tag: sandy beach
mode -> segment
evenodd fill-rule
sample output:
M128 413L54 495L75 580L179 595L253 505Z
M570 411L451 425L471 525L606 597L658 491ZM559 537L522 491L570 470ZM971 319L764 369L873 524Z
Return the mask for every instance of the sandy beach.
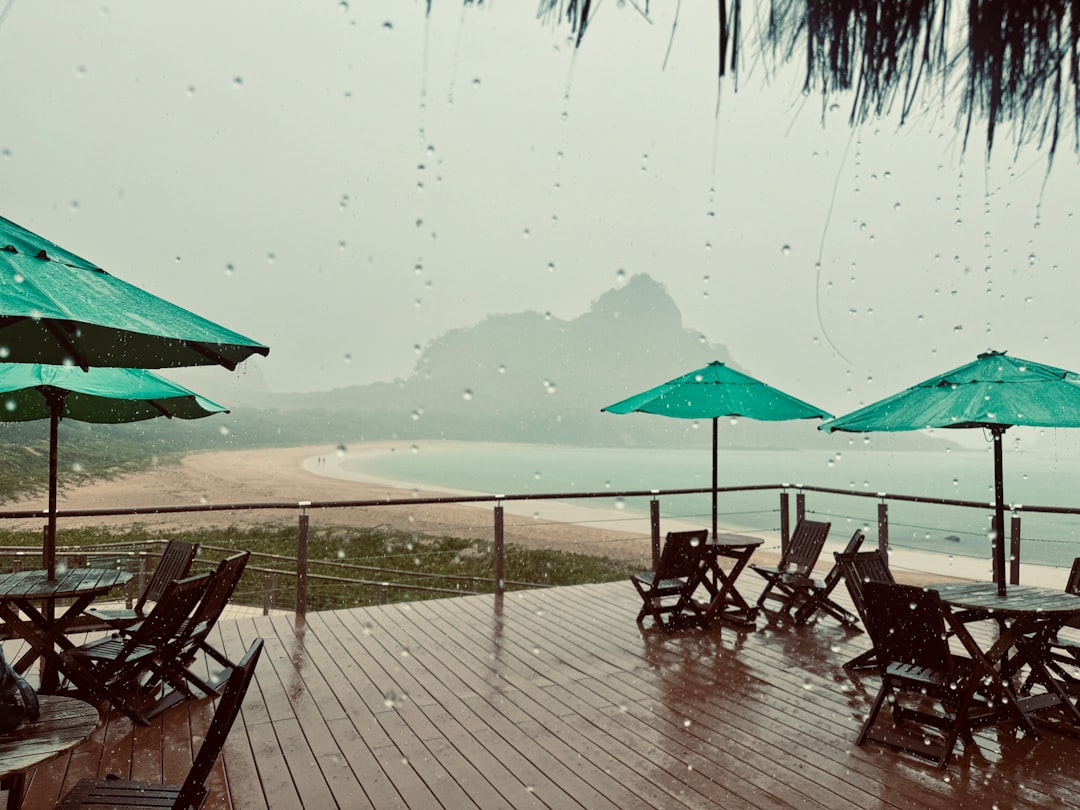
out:
M151 527L164 533L199 527L243 527L268 523L296 525L300 503L376 500L408 501L420 498L469 494L458 490L432 488L418 489L406 482L389 481L344 469L343 462L370 454L409 452L409 443L386 441L352 445L344 453L331 445L192 453L176 463L60 491L59 510L74 510L163 506L269 504L275 508L121 516L60 517L60 526L106 525ZM609 557L650 567L649 521L613 510L595 509L573 503L530 501L505 503L505 542ZM358 508L307 508L312 528L386 526L424 534L459 534L485 539L494 538L493 502L472 505L440 504L377 506ZM892 548L889 562L900 580L916 582L939 581L948 578L989 580L989 561ZM1062 569L1024 565L1020 579L1025 583L1060 588L1066 576ZM779 536L760 533L766 543L754 555L755 562L771 563L779 556ZM43 496L5 504L4 510L42 509ZM835 531L821 560L825 561L847 541ZM8 520L12 528L39 528L41 519ZM705 527L665 521L661 531ZM870 543L876 532L870 527Z
M59 527L94 525L128 526L137 524L166 532L200 527L241 527L264 524L296 524L299 503L377 500L407 500L465 493L443 489L416 489L405 483L387 481L349 472L340 464L363 453L407 452L408 443L372 442L351 447L343 455L333 445L194 453L175 464L62 490L58 500L59 511L197 505L280 504L280 508L127 516L60 517ZM561 503L505 504L505 536L507 542L601 555L648 565L650 551L647 520L627 522L625 515ZM387 527L420 533L459 533L490 540L494 534L493 503L474 505L428 505L355 508L307 508L312 527ZM6 503L5 510L43 509L43 496ZM11 528L38 528L40 519L9 520ZM620 530L609 528L617 520Z

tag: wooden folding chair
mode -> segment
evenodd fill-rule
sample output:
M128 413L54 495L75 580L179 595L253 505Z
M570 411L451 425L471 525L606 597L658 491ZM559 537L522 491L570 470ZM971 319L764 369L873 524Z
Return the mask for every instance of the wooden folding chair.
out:
M145 618L124 634L116 633L64 651L65 672L76 687L110 703L140 724L147 725L146 710L148 695L142 692L140 680L147 675L154 676L190 696L194 696L184 682L176 677L172 668L179 642L179 629L194 610L212 580L212 575L208 573L171 582Z
M945 768L958 738L969 744L974 741L970 731L974 724L994 716L993 711L977 693L979 674L971 659L952 653L949 647L947 609L936 591L898 584L869 581L863 586L866 627L876 648L882 684L856 740L858 746L869 740L917 755ZM893 728L881 728L875 723L886 700L891 708Z
M1075 694L1080 692L1080 678L1075 670L1080 667L1080 642L1056 633L1053 638L1036 640L1042 647L1039 652L1040 659L1050 673L1061 681L1062 686ZM1074 560L1064 588L1065 592L1080 596L1080 556ZM1065 623L1064 628L1080 628L1080 620L1073 620ZM1031 686L1026 681L1023 687L1025 691Z
M169 540L161 555L150 580L138 599L133 608L103 608L91 606L84 611L84 615L91 617L114 629L120 629L132 625L145 618L149 605L160 601L167 587L172 581L187 577L200 545L176 540Z
M158 667L170 674L170 682L185 681L197 688L204 696L217 695L220 684L225 682L236 665L207 641L208 637L228 603L240 580L250 557L250 552L243 551L220 561L201 599L192 614L182 622L177 632L175 641L170 643L170 654L160 659ZM203 652L223 667L223 671L208 680L195 672L192 667L198 652ZM143 718L150 719L191 695L184 691L176 691L172 698L163 695L152 708L143 712ZM154 686L152 680L145 685Z
M89 808L166 808L170 810L195 810L204 804L208 793L206 785L207 778L222 749L241 707L264 645L262 638L257 638L231 673L201 747L182 785L167 785L109 777L102 779L83 779L63 798L56 810L85 810Z
M693 594L700 582L703 564L702 549L708 537L708 530L669 532L655 572L651 571L640 572L633 575L630 580L644 601L636 621L641 624L646 616L652 616L667 630L684 621L703 624L705 609L693 599ZM689 621L684 615L688 611L694 614ZM664 614L668 614L668 622L664 622Z
M866 583L871 582L895 583L885 557L879 548L867 551L834 553L836 567L845 583L855 609L866 626L865 589ZM879 664L876 648L872 646L871 649L845 662L844 667L850 670L876 668Z
M792 614L796 624L804 624L818 612L828 614L847 626L854 627L858 621L858 617L832 599L831 594L842 578L839 564L835 564L823 580L807 578L804 583L799 605ZM858 551L865 539L865 533L859 528L853 534L842 554L854 554Z
M766 585L757 601L757 606L764 609L766 600L772 599L781 602L777 612L788 613L798 604L800 599L806 592L807 582L811 576L827 538L832 523L802 519L797 525L779 563L775 566L767 566L751 563L749 567L766 580Z

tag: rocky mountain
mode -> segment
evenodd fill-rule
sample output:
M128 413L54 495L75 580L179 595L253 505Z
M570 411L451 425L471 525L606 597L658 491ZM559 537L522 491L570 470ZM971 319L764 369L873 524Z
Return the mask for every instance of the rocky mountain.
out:
M737 367L724 346L708 343L700 333L683 325L681 313L663 285L643 273L600 295L585 314L568 321L531 311L494 315L471 327L452 330L424 347L413 373L407 379L310 394L277 395L268 404L284 423L304 418L309 429L332 430L333 439L430 438L607 445L701 443L703 428L687 421L643 415L616 416L599 412L605 406L717 359ZM722 431L722 444L743 446L823 446L831 441L809 422L766 425L745 420ZM259 419L269 418L265 399ZM236 429L242 434L248 431L239 419Z

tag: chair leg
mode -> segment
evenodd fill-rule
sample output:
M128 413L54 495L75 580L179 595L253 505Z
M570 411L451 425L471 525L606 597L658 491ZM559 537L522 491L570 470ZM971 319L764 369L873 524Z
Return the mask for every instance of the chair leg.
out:
M883 683L879 690L877 695L855 741L856 745L860 746L864 744L882 706L890 691L889 687L887 683Z
M871 649L856 656L843 664L843 667L848 670L855 670L877 668L878 664L876 649Z

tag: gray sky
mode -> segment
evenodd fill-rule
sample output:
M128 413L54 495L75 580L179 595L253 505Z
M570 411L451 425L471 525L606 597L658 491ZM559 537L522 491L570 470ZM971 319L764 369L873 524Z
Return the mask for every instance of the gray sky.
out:
M645 271L666 285L690 325L768 382L839 413L965 362L989 347L1080 371L1075 259L1080 253L1077 157L1068 143L1045 184L1045 157L1032 150L1015 156L1005 130L989 167L977 136L963 156L951 106L935 103L900 130L892 120L850 131L844 97L822 123L820 99L800 96L798 68L770 81L758 65L744 73L738 93L725 86L716 117L715 8L686 2L665 68L672 19L659 10L652 25L626 4L604 3L576 56L565 30L537 22L529 4L503 2L477 9L438 0L429 19L421 2L110 2L106 5L37 0L12 4L0 30L0 179L4 215L145 288L271 346L270 357L250 362L275 392L317 390L406 376L416 361L416 346L491 314L533 309L572 319L623 278ZM227 391L200 388L227 403ZM688 371L673 359L672 376Z

